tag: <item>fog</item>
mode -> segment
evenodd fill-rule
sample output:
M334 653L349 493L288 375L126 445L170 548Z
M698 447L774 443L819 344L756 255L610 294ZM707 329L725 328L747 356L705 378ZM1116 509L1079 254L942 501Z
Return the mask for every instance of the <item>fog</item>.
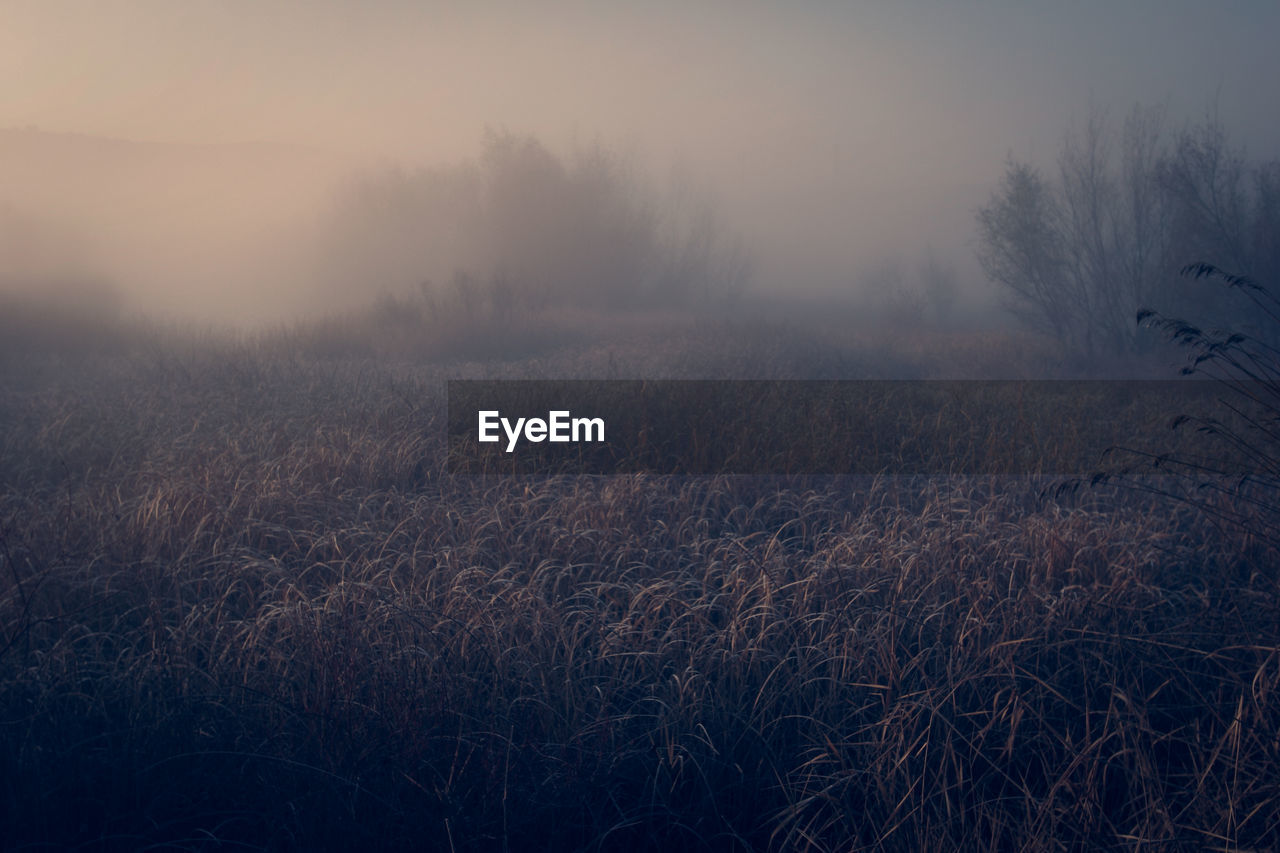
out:
M534 137L565 164L594 146L625 166L630 187L659 212L682 199L713 215L721 248L740 246L751 259L751 288L776 297L839 296L931 259L952 270L964 300L976 310L994 302L974 260L975 212L996 186L1009 153L1052 169L1065 130L1099 107L1121 116L1134 103L1165 105L1175 125L1215 111L1235 142L1264 157L1280 152L1280 115L1275 108L1280 8L1269 2L1160 2L1045 4L673 2L639 5L573 3L291 2L78 2L9 0L0 11L0 230L4 286L81 294L164 315L256 325L372 297L415 271L393 261L389 274L367 254L341 258L340 224L354 187L388 174L465 173L482 155L486 130ZM421 278L439 279L483 250L453 246L422 266Z

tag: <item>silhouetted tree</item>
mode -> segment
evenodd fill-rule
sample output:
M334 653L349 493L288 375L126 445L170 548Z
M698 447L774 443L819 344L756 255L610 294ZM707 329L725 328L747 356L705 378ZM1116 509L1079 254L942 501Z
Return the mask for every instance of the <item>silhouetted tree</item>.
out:
M489 242L498 269L530 289L556 300L611 307L648 302L655 289L657 238L653 207L632 179L620 157L598 145L580 151L565 165L534 138L490 132L486 137L482 161Z
M418 286L432 303L465 301L469 310L519 300L527 305L570 304L603 309L684 304L725 293L744 284L748 268L741 248L725 240L708 205L699 205L691 212L645 190L627 159L597 144L577 150L567 159L556 156L534 137L489 130L476 164L411 173L393 171L357 181L340 202L333 229L331 269L361 290L386 288L405 293ZM453 292L422 285L423 281L454 283Z
M1009 159L999 189L978 213L981 243L979 260L987 276L1005 288L1009 296L1007 307L1029 325L1049 332L1069 343L1082 325L1082 306L1070 293L1065 279L1062 240L1057 223L1059 219L1058 203L1051 187L1038 171L1027 164Z
M977 214L980 240L979 259L987 276L1006 291L1008 307L1031 326L1052 334L1070 348L1089 354L1130 352L1145 343L1130 320L1139 306L1206 317L1208 306L1196 300L1198 291L1177 278L1177 270L1198 257L1221 257L1251 275L1271 275L1280 252L1280 178L1276 163L1252 167L1229 145L1224 128L1212 117L1177 134L1168 133L1163 110L1134 107L1118 131L1096 110L1081 131L1067 135L1059 156L1056 176L1051 180L1026 163L1009 158L1000 186ZM1239 318L1220 314L1224 323Z
M1081 132L1068 134L1059 157L1056 183L1051 183L1029 165L1010 159L1001 186L978 214L981 244L979 259L987 276L1007 289L1010 308L1031 325L1051 333L1068 346L1092 354L1100 350L1125 351L1138 343L1130 319L1139 304L1149 301L1167 271L1169 234L1166 201L1157 177L1164 152L1162 112L1135 108L1120 128L1118 153L1114 151L1115 136L1104 114L1095 111Z
M1212 115L1201 124L1183 131L1176 140L1174 155L1161 164L1160 180L1172 212L1172 243L1177 246L1179 266L1201 258L1216 258L1224 267L1240 271L1239 275L1259 281L1280 281L1280 162L1274 161L1250 165L1243 151L1232 146L1221 124ZM1196 316L1201 323L1232 326L1251 325L1254 310L1246 303L1221 299L1222 293L1210 287L1183 285L1176 310L1187 316Z

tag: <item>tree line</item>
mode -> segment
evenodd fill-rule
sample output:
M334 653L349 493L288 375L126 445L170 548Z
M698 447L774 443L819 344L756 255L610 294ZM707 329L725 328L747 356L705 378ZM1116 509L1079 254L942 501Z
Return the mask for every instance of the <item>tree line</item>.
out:
M1259 281L1275 282L1280 276L1280 160L1252 161L1234 144L1217 116L1174 130L1164 109L1136 106L1117 124L1102 110L1094 110L1084 125L1066 134L1054 171L1047 173L1010 156L999 185L977 213L980 262L986 275L1002 288L1008 308L1034 329L1053 335L1069 349L1092 356L1132 353L1152 342L1135 323L1136 312L1147 308L1168 315L1197 317L1206 324L1251 329L1248 302L1233 305L1222 299L1222 292L1177 275L1188 264L1208 261Z
M598 310L681 306L738 292L751 272L745 250L723 230L710 203L685 186L661 194L644 184L632 159L597 143L561 157L533 136L491 130L486 133L479 158L457 165L417 170L390 169L357 177L341 194L330 222L324 268L332 286L356 292L421 292L429 302L447 301L468 311L502 311L567 305Z

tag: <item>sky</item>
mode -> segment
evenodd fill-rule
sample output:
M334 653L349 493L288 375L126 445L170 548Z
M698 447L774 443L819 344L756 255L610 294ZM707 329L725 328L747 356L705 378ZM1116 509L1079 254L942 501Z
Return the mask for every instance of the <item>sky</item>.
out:
M1070 3L981 0L941 2L717 2L444 2L307 0L0 0L0 126L192 146L262 143L303 148L335 162L423 165L470 158L487 126L534 134L557 150L596 139L631 152L653 172L697 175L761 258L758 276L771 286L837 287L885 255L906 255L926 245L944 254L971 255L973 210L992 188L1009 153L1051 167L1066 128L1099 106L1120 117L1133 103L1166 104L1178 121L1197 118L1213 105L1235 139L1260 156L1280 154L1280 50L1280 3L1237 0L1086 0Z

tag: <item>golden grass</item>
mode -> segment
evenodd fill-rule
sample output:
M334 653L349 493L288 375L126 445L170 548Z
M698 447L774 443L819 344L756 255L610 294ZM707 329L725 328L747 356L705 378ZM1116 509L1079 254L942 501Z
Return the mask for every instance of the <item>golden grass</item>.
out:
M69 369L50 362L38 380L7 374L0 408L0 821L7 845L401 849L478 850L650 849L825 850L1273 849L1280 839L1280 626L1276 552L1163 497L1108 488L1058 498L1035 478L451 477L442 469L442 373L433 368L357 359L309 360L246 345L114 357Z

